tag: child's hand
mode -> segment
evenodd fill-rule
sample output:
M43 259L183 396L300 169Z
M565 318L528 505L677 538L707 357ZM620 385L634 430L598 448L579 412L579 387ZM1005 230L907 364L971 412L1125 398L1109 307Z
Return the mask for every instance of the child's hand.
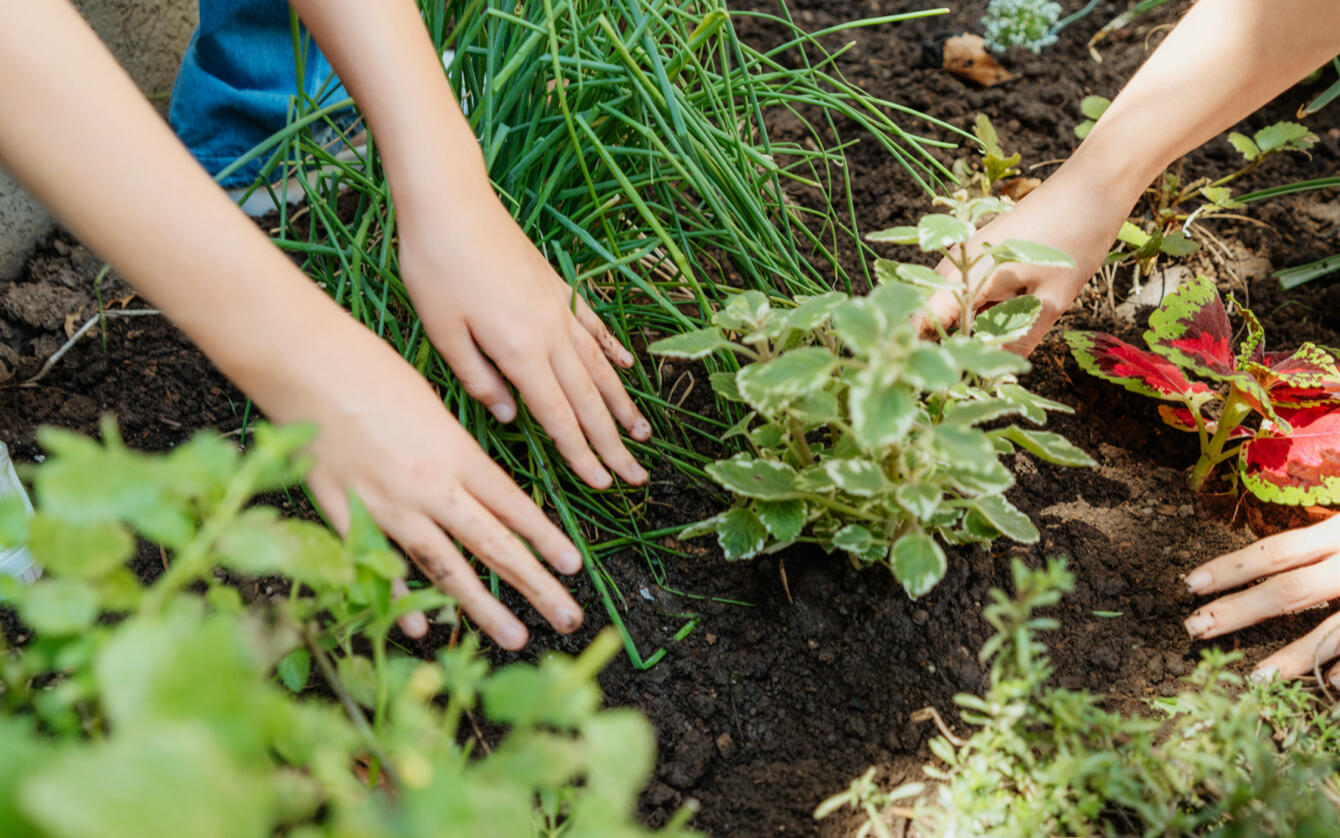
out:
M444 195L436 212L420 210L402 222L401 266L404 280L428 334L469 393L503 422L512 420L517 410L504 378L514 385L576 473L592 487L607 488L612 480L600 460L628 483L643 484L649 476L623 445L611 413L636 441L649 439L651 427L637 410L610 362L631 368L633 359L580 297L562 280L552 269L487 187L467 194Z
M1047 181L1022 200L1013 210L987 223L969 244L969 253L977 253L984 244L999 244L1009 237L1049 245L1069 254L1076 264L1074 269L1007 264L996 270L982 286L973 302L974 312L1020 295L1035 295L1043 302L1042 312L1032 331L1010 349L1028 356L1090 278L1098 270L1131 206L1124 198L1115 199L1077 172L1064 166ZM927 303L932 317L948 328L958 321L961 309L953 292L939 290ZM991 267L989 258L978 262L970 281L976 284ZM944 276L960 280L958 270L944 260L935 269ZM923 324L923 335L935 334L928 319Z
M434 584L453 597L478 626L504 648L518 649L526 644L527 628L485 588L454 542L458 543L525 597L559 632L568 633L580 626L583 612L558 580L539 564L527 544L561 574L577 573L583 565L575 547L451 416L418 373L373 338L361 342L362 354L331 348L345 357L327 368L308 368L291 397L271 401L266 410L285 418L288 414L319 423L320 432L311 449L316 463L307 481L319 504L339 531L347 529L348 491L355 492L377 522ZM409 635L422 635L427 625L417 616L400 624Z
M1281 615L1318 605L1340 596L1340 515L1325 521L1264 539L1246 548L1221 556L1192 571L1185 580L1192 594L1217 593L1262 579L1258 584L1201 606L1186 621L1185 626L1193 638L1208 639ZM1265 680L1277 674L1285 678L1300 677L1340 655L1340 612L1327 617L1317 628L1258 663L1252 677ZM1326 679L1334 685L1340 680L1340 664L1330 668Z

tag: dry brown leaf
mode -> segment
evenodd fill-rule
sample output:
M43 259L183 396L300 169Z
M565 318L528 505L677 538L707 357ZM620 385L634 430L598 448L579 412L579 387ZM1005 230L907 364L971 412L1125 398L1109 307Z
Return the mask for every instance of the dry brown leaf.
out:
M989 87L1016 78L1007 71L986 51L984 38L968 33L946 39L943 50L943 69L974 82L984 87Z
M1032 177L1015 177L1000 182L999 187L1001 195L1017 202L1041 185L1041 179Z
M121 309L125 309L131 301L137 298L137 294L133 292L122 298L111 300L108 307L112 305L118 305Z
M82 312L82 307L72 312L66 314L64 324L64 329L67 339L73 339L75 333L83 323Z

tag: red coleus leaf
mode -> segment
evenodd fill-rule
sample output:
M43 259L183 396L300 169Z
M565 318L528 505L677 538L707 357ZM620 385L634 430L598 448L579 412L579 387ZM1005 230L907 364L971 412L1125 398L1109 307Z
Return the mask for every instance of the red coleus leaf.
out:
M1176 429L1193 433L1197 432L1197 427L1193 413L1190 408L1170 405L1158 405L1158 414L1164 422Z
M1297 505L1329 504L1340 502L1340 407L1328 404L1300 409L1280 409L1279 414L1292 428L1287 434L1267 424L1261 436L1244 444L1240 459L1240 468L1245 486L1261 499L1275 503Z
M1190 409L1182 406L1164 405L1158 405L1158 413L1164 422L1174 428L1193 433L1197 432L1197 428L1194 415ZM1228 435L1229 439L1249 438L1253 435L1252 430L1238 424ZM1211 435L1217 431L1217 423L1211 420L1205 420L1206 428Z
M1189 380L1177 366L1165 358L1134 346L1106 333L1070 331L1064 336L1081 367L1092 375L1123 386L1130 391L1156 398L1180 401L1198 394L1210 395L1210 388L1203 382Z
M1150 329L1143 335L1151 349L1177 364L1207 376L1221 378L1232 375L1237 369L1237 360L1232 350L1232 333L1226 309L1214 283L1206 277L1199 276L1178 286L1151 316L1149 321Z
M1269 400L1276 408L1299 408L1324 404L1340 400L1340 370L1330 352L1311 343L1307 343L1294 352L1260 352L1244 366L1244 371L1252 375L1265 390Z

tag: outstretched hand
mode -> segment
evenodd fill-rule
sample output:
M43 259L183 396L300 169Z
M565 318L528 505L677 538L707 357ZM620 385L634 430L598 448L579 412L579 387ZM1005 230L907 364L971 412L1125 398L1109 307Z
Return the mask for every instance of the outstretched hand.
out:
M1071 303L1089 278L1097 272L1131 207L1097 190L1079 173L1064 167L1020 202L1013 210L996 218L983 227L968 244L969 257L975 257L986 244L998 244L1010 238L1048 245L1069 255L1077 265L1072 269L1013 263L1003 264L982 282L983 277L991 268L991 259L978 261L968 282L979 287L972 303L974 313L1017 296L1032 295L1042 300L1042 311L1031 332L1008 348L1026 357ZM948 330L962 314L957 294L948 290L939 290L928 300L929 315L922 317L922 335L928 337L935 335L935 321ZM958 270L945 259L935 268L941 275L956 281L961 280Z
M402 228L401 264L405 282L430 338L468 392L502 422L512 421L518 411L506 381L511 382L579 477L594 488L607 488L613 481L606 467L630 484L643 484L649 475L622 443L615 420L637 441L647 441L652 429L631 400L612 364L628 369L635 361L578 294L561 279L486 187L473 198L454 194L435 212L405 219Z
M322 429L311 449L316 463L307 481L318 503L339 532L348 530L348 492L354 491L380 526L437 587L454 597L476 624L506 649L520 649L527 640L526 626L489 592L457 546L457 542L523 596L560 632L569 633L581 625L582 611L562 584L540 564L532 550L559 573L575 574L583 564L576 548L445 409L425 380L369 334L368 350L354 355L329 375L315 369L305 379L316 392L295 394L295 407ZM411 636L420 636L428 627L421 615L410 615L400 625Z
M1184 623L1192 638L1207 640L1281 615L1318 605L1340 596L1340 515L1325 521L1263 539L1243 549L1219 557L1196 568L1185 579L1192 594L1218 593L1255 582L1253 586L1217 599L1197 609ZM1259 662L1251 677L1265 681L1276 675L1286 678L1302 676L1340 656L1340 612L1336 612L1307 634ZM1340 687L1340 664L1330 667L1325 678L1332 684Z

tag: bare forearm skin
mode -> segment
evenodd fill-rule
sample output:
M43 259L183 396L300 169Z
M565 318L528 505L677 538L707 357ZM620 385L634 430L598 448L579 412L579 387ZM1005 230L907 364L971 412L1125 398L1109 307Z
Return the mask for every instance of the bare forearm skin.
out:
M1166 166L1253 112L1340 52L1340 3L1330 0L1199 0L1119 94L1065 168L1083 172L1096 189L1110 189L1131 205Z
M36 0L0 5L0 101L4 101L4 118L0 120L0 163L164 312L275 421L311 420L303 405L318 403L315 391L338 379L348 382L362 370L405 367L397 357L310 283L225 196L182 146L72 7L62 0ZM316 371L343 368L341 376L321 376Z

